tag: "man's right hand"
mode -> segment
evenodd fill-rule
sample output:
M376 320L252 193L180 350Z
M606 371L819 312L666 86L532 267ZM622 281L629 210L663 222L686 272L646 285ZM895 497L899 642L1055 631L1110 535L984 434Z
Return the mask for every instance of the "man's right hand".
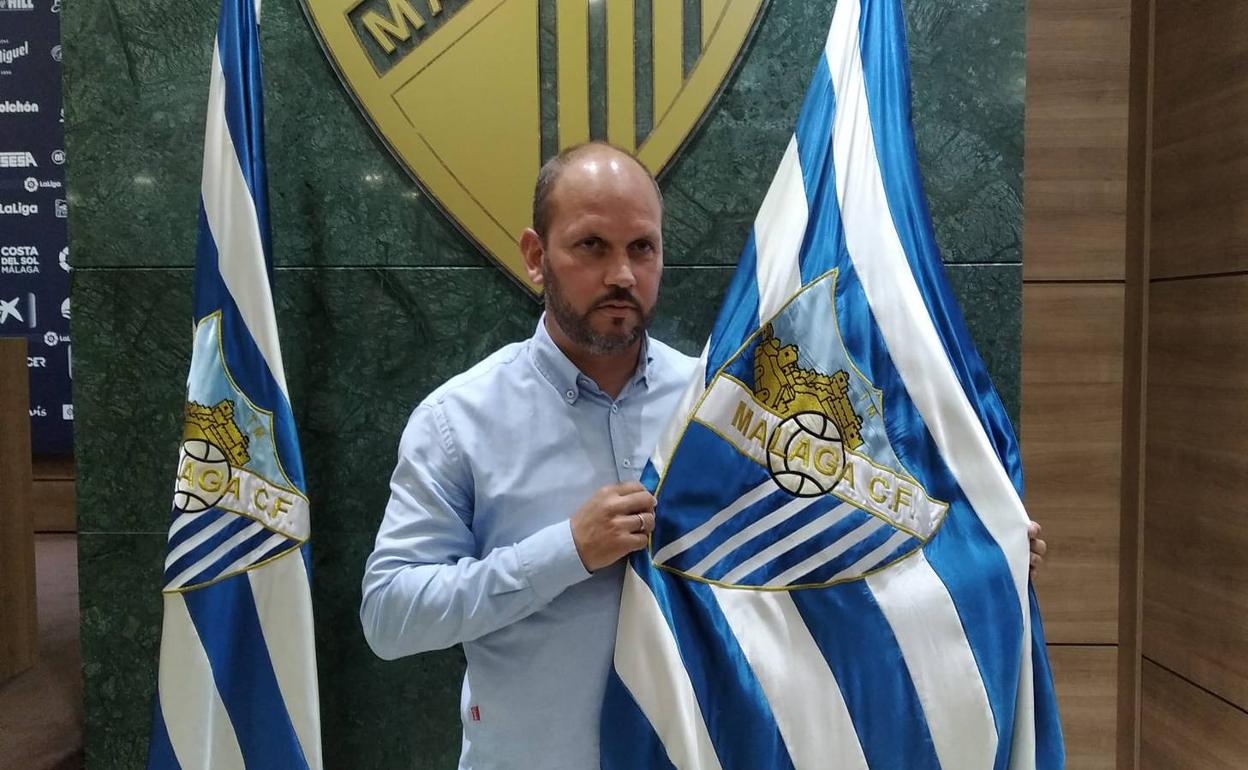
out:
M615 562L629 553L646 547L649 533L653 530L656 500L640 482L631 481L603 487L593 494L572 516L570 522L573 539L579 556L587 571L594 572Z

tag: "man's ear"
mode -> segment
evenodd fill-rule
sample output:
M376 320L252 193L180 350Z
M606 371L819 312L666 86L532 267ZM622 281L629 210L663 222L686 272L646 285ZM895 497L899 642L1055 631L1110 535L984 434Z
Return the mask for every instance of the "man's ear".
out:
M540 236L531 228L526 228L522 233L519 244L528 277L532 283L539 286L543 284L542 268L541 268L544 249Z

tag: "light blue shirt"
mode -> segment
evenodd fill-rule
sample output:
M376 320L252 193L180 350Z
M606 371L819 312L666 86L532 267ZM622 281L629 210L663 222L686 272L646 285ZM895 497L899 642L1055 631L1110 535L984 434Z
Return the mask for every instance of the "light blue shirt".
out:
M585 770L599 767L599 718L614 647L622 578L622 563L587 574L573 543L569 518L600 486L637 479L693 370L694 360L650 337L644 342L637 371L614 401L572 364L540 323L532 339L506 346L433 392L415 409L402 436L387 509L365 571L360 615L365 635L376 655L389 659L463 643L467 664L460 709L464 730L460 769Z

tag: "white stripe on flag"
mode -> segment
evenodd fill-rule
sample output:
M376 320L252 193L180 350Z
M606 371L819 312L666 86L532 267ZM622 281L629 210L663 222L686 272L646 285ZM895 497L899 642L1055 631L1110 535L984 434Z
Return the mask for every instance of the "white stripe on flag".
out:
M284 534L275 533L222 570L220 574L227 574L252 566L261 556L289 539Z
M319 770L322 766L318 696L318 684L313 633L313 613L308 576L300 549L295 549L269 563L247 573L259 617L261 627L284 703L310 770Z
M744 590L712 587L712 591L762 689L796 770L835 768L839 770L867 770L868 766L840 688L831 670L788 593Z
M890 354L909 395L957 483L1009 562L1021 611L1024 641L1010 767L1019 769L1035 766L1035 735L1028 576L1027 514L947 359L938 352L944 349L908 264L888 208L868 108L859 45L859 0L845 0L845 13L835 12L826 52L837 102L833 133L833 148L838 195L849 255Z
M245 765L233 726L215 684L210 664L181 594L167 593L163 595L164 607L158 686L159 707L176 758L182 770L243 770Z
M759 296L759 323L767 322L801 287L800 267L798 258L808 219L808 210L803 177L798 154L796 136L792 136L753 225L757 255L756 274Z
M245 324L282 393L288 396L277 333L277 326L254 201L247 186L225 117L225 82L219 55L219 43L214 43L206 128L202 184L201 191L207 223L218 251L220 272Z
M669 460L686 427L687 419L705 390L706 368L710 344L708 339L677 405L672 412L672 416L665 427L651 456L650 461L660 476L664 474Z
M761 484L749 490L728 506L709 518L697 527L663 547L652 556L655 562L665 562L694 546L710 535L713 531L746 508L755 504L780 488L769 478Z
M264 529L259 523L253 523L236 533L218 546L206 556L184 570L167 584L166 590L180 588L192 578L210 567L228 552ZM223 570L220 574L224 574Z
M218 519L180 544L167 555L165 562L165 569L169 569L173 564L185 555L220 532L224 528L237 521L238 517L233 513L221 512Z
M843 537L768 582L767 587L780 587L788 585L839 556L872 534L886 523L883 519L873 516Z
M901 531L897 531L882 544L865 555L857 561L832 577L830 581L842 580L848 577L857 577L867 572L871 569L880 566L880 562L887 556L901 546L903 542L912 538L911 534Z
M690 575L701 576L731 552L755 537L776 526L800 512L818 500L820 498L796 498L742 529L728 538L688 571Z
M665 617L650 589L630 565L626 566L621 602L619 630L614 656L616 672L655 731L677 770L720 770L721 766L712 743L692 685Z
M842 504L826 512L801 528L764 549L723 576L721 583L734 584L774 559L815 537L858 509L847 502Z
M998 739L993 715L977 664L962 627L960 618L946 587L920 551L890 568L865 579L892 630L920 700L941 767L962 770L989 770L993 767Z

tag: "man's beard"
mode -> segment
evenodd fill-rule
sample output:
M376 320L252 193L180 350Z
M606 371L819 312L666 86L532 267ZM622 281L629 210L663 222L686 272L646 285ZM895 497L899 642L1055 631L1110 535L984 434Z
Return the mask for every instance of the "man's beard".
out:
M604 295L596 299L583 314L578 313L567 300L553 271L543 261L542 270L546 311L551 314L559 327L569 339L580 347L595 355L606 356L626 350L642 336L653 317L654 309L645 312L636 298L627 290L621 287L614 287ZM603 333L594 328L589 318L590 314L602 304L613 303L628 303L638 311L640 318L637 324L630 330L617 333Z

